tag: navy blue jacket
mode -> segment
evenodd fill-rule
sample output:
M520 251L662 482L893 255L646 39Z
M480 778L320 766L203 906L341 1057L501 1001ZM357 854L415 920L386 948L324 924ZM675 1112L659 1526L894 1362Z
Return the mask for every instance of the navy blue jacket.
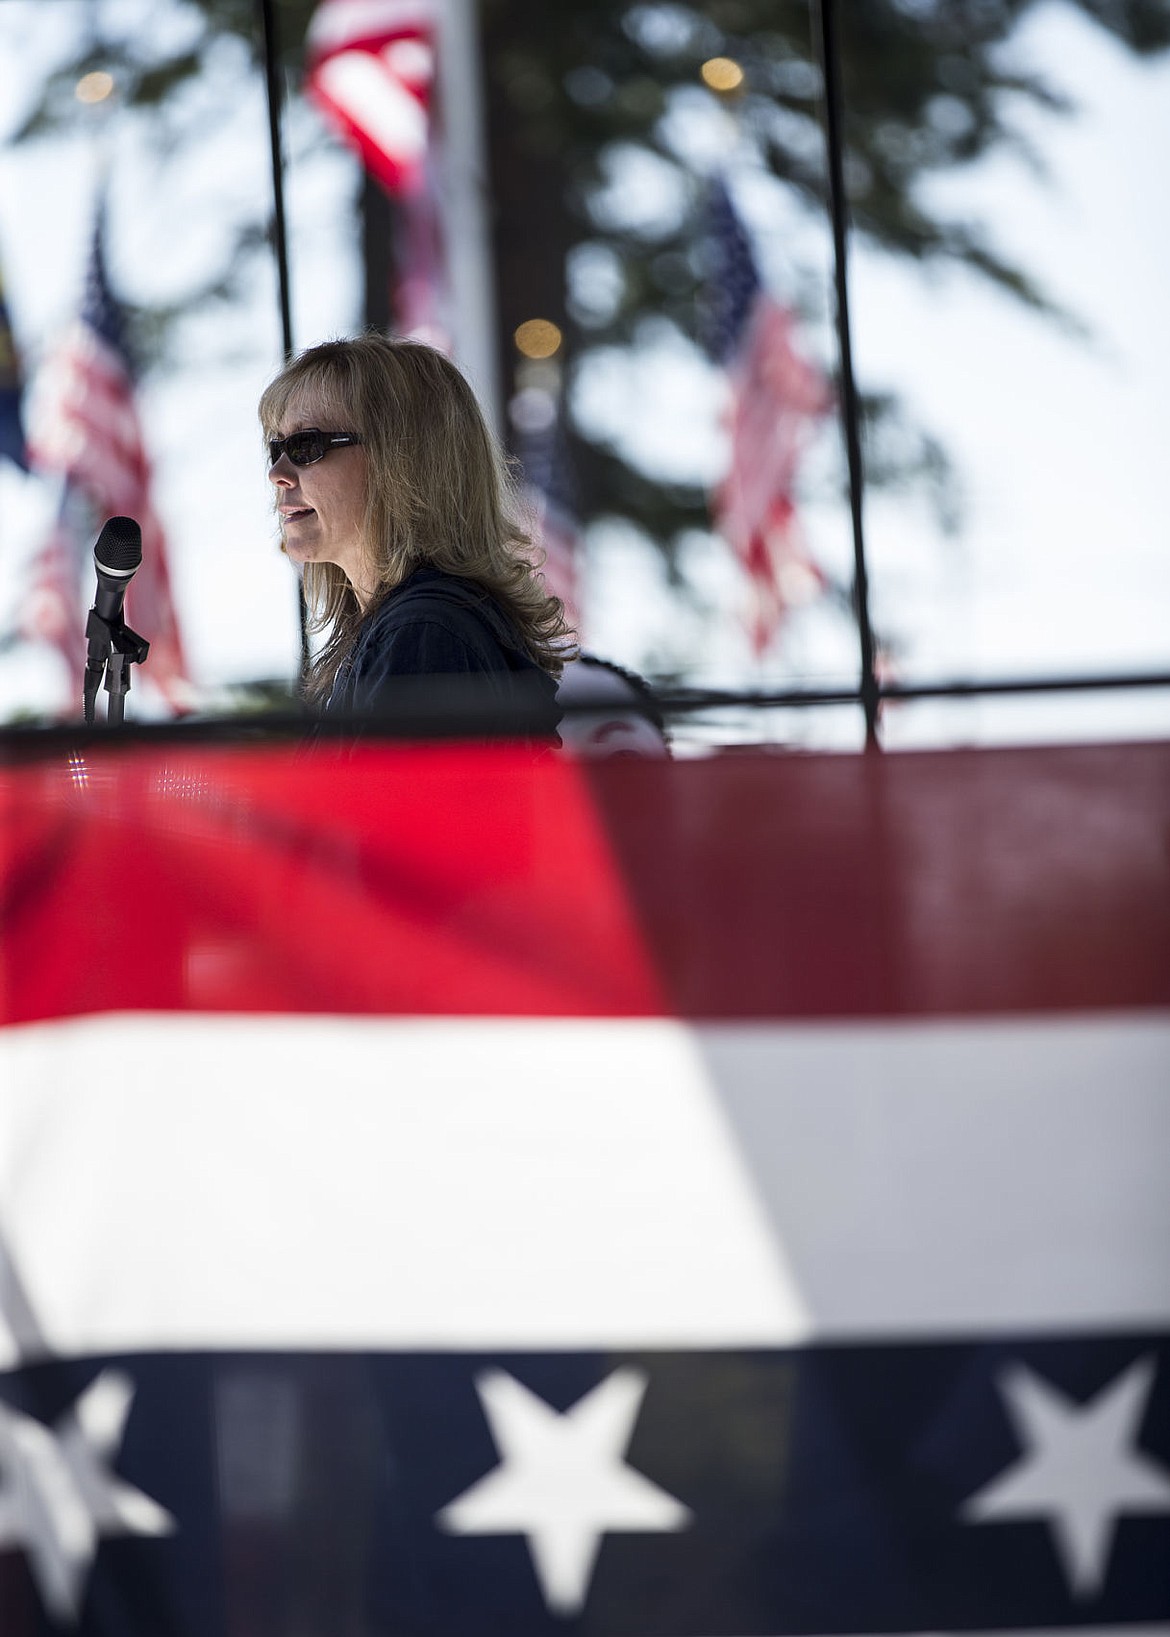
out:
M379 604L361 625L352 651L340 665L326 708L326 714L383 713L425 694L403 679L443 676L475 680L475 687L454 695L506 710L518 704L536 712L543 731L553 735L560 716L554 679L529 657L514 626L491 596L475 583L432 568L420 568L410 575Z

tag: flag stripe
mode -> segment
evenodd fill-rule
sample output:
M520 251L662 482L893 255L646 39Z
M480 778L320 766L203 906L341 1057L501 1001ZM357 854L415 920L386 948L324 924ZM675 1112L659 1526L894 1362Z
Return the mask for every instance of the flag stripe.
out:
M375 155L394 154L394 166L387 171L392 181L419 164L427 146L428 114L417 98L404 88L394 74L369 52L344 51L324 62L315 73L314 84L315 95L343 121L348 132Z
M871 758L741 756L686 763L591 763L506 747L369 746L316 749L92 749L83 756L0 771L7 958L0 1017L11 1024L109 1010L782 1019L976 1016L1170 1008L1170 865L1164 842L1170 746L1112 746ZM133 929L110 959L110 927Z
M1170 1017L846 1028L695 1028L659 1021L244 1019L126 1016L5 1031L0 1037L0 1187L8 1245L54 1353L83 1354L159 1348L730 1347L987 1332L1164 1328L1170 1321L1170 1097Z
M354 4L352 0L320 0L307 35L306 87L328 118L334 122L343 138L358 150L365 165L392 195L416 193L424 184L426 158L430 136L430 104L433 86L434 6L413 0L381 0L376 4Z
M500 1465L501 1451L485 1418L480 1384L503 1375L557 1418L621 1370L647 1382L625 1462L689 1513L685 1528L653 1533L617 1519L598 1536L579 1625L597 1637L732 1637L964 1631L1165 1633L1170 1612L1170 1510L1107 1516L1106 1577L1090 1597L1073 1593L1063 1567L1062 1512L1052 1509L1010 1522L977 1524L963 1514L966 1499L1019 1453L1000 1390L1005 1364L1058 1383L1074 1408L1090 1402L1136 1362L1155 1367L1144 1447L1156 1473L1166 1472L1170 1338L1139 1333L1113 1338L1007 1336L944 1344L710 1352L436 1354L133 1354L103 1366L133 1393L117 1477L175 1519L169 1534L101 1541L78 1627L82 1634L288 1632L291 1605L301 1632L426 1632L438 1637L548 1637L567 1626L544 1602L522 1519L476 1539L439 1526L442 1510ZM103 1381L93 1362L26 1369L19 1384L24 1434L38 1411L41 1441L68 1405ZM20 1556L0 1553L7 1634L44 1631ZM544 1499L551 1534L559 1513L570 1533L592 1470L545 1470Z

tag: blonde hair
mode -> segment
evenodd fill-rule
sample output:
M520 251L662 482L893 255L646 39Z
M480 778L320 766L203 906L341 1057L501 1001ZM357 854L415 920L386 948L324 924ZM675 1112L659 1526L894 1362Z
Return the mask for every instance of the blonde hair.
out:
M547 592L538 572L542 558L519 519L514 483L467 380L445 355L422 343L370 333L352 339L330 341L306 350L287 364L261 395L259 414L265 437L275 437L292 400L305 389L317 395L338 419L329 429L359 435L366 453L367 487L363 534L378 583L372 599L363 610L342 568L330 563L307 563L304 584L314 630L329 634L304 683L310 698L325 697L365 615L412 572L425 565L474 582L494 598L510 618L528 655L555 676L576 650L561 601Z

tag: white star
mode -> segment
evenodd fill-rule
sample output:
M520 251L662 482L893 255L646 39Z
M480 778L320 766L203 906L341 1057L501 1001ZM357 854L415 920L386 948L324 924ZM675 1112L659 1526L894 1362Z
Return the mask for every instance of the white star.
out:
M52 1430L0 1401L0 1548L24 1547L46 1611L58 1621L76 1621L80 1613L84 1582L101 1536L117 1534L156 1536L171 1532L177 1525L169 1513L139 1490L117 1478L108 1467L119 1449L134 1390L127 1375L109 1368L96 1378Z
M1154 1380L1155 1362L1147 1355L1085 1404L1078 1404L1020 1365L1006 1370L998 1381L1015 1430L1025 1452L1019 1460L965 1502L960 1514L973 1523L1047 1516L1073 1595L1088 1598L1103 1588L1117 1517L1122 1514L1170 1513L1170 1473L1136 1449L1136 1435Z
M646 1373L627 1367L615 1371L562 1415L502 1370L483 1373L476 1383L502 1463L443 1509L435 1521L454 1534L525 1534L546 1604L558 1614L571 1615L583 1608L603 1532L673 1532L685 1528L692 1518L689 1509L623 1462L647 1383Z

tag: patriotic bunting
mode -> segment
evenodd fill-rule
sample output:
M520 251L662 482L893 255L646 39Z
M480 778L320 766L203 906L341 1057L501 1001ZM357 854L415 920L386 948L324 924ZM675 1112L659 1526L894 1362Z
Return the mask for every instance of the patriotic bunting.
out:
M1164 832L1170 749L1163 744L941 754L582 763L508 746L200 747L105 743L0 769L0 882L8 907L0 1004L0 1601L5 1635L434 1633L436 1637L785 1637L868 1633L1161 1631L1170 1623L1170 902Z

